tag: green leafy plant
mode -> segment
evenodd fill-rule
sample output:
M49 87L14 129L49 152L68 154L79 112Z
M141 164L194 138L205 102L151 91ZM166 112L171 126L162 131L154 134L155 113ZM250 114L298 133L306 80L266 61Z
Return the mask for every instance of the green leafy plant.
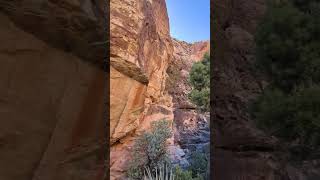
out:
M135 179L142 179L145 168L149 168L153 173L159 167L160 167L164 164L171 164L167 155L167 142L166 144L167 139L171 137L170 122L166 120L158 120L160 121L155 121L151 123L151 132L145 132L137 138L133 147L133 158L129 165L129 169L127 173L130 178Z
M192 87L192 90L188 96L191 101L192 102L198 106L200 110L205 111L209 111L210 99L210 57L208 53L206 53L203 58L202 61L194 63L191 69L189 76L189 81Z
M192 172L189 170L182 170L179 166L177 167L176 168L174 172L175 172L175 179L178 180L203 180L203 176L202 178L200 175L198 175L195 177L192 176Z
M264 95L259 98L255 104L252 110L258 125L260 127L271 134L288 140L298 140L301 144L312 147L320 146L320 86L314 86L309 88L300 88L295 92L289 95L285 94L278 90L272 90L266 91Z
M292 152L299 153L302 159L307 157L307 150L310 154L314 150L320 148L320 86L313 86L308 88L300 88L291 94L286 94L279 90L275 89L266 91L254 104L252 110L252 114L256 121L258 126L266 132L289 142L294 142L299 146L295 146Z
M175 171L175 180L193 180L192 176L192 172L191 171L187 171L183 170L178 166L176 167L174 173Z
M258 127L262 129L266 132L279 138L289 143L288 150L293 153L293 157L301 160L307 158L320 147L320 90L319 86L320 80L320 2L316 0L269 0L266 14L259 26L255 37L256 47L257 66L266 73L271 81L270 85L258 99L252 104L251 113L256 122Z
M205 174L207 170L208 160L205 154L203 153L197 152L193 152L191 155L190 169L193 177L201 177L205 176Z
M210 89L208 88L206 88L201 90L193 89L188 96L191 101L198 106L200 110L204 111L208 111L209 109Z
M311 82L316 83L320 83L320 12L320 3L314 0L305 1L295 0L269 0L268 9L265 17L259 25L255 39L256 43L257 65L270 76L272 80L272 84L283 91L290 92L296 85L307 84Z

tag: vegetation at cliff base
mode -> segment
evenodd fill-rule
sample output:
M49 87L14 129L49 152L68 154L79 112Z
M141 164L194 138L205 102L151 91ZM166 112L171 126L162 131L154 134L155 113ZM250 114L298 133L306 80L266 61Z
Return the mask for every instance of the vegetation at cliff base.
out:
M280 137L287 140L296 140L301 144L306 145L310 147L315 147L320 145L320 86L313 86L308 88L302 88L296 91L291 94L286 94L279 90L275 89L271 90L267 90L257 101L253 108L253 113L256 118L258 126L262 128L266 131L273 135Z
M192 87L192 90L189 95L189 100L190 98L191 102L198 106L200 110L205 111L209 111L210 99L210 56L207 52L203 57L202 61L194 63L191 69L189 76L189 81Z
M258 99L252 104L251 113L258 126L266 132L297 146L301 147L302 151L297 151L302 159L307 158L310 153L318 151L320 147L320 41L320 2L313 0L304 1L298 0L273 0L268 2L268 8L266 14L258 28L255 38L256 42L257 67L268 75L270 81L270 85Z
M193 177L206 177L207 175L206 173L207 171L208 157L206 157L206 154L198 152L193 152L191 156L190 168Z
M152 173L150 169L150 168L147 167L145 170L144 177L143 175L143 180L202 180L204 179L200 176L196 176L195 178L192 177L192 173L191 171L183 170L178 166L174 168L168 168L168 166L163 166L165 167L160 167L156 169L156 173Z
M180 169L180 167L173 168L169 159L167 151L167 139L171 137L172 133L170 127L170 122L166 120L159 120L151 123L151 132L145 132L136 139L133 148L132 155L132 159L129 163L129 168L127 174L130 179L169 179L173 178L177 180L201 180L202 178L197 175L193 175L195 171L187 171ZM199 165L197 165L196 169L198 169Z
M133 179L140 179L143 177L145 169L148 168L150 169L152 173L158 168L166 164L171 164L167 154L167 142L166 144L167 139L171 137L171 133L170 125L169 121L165 120L158 120L160 121L155 121L151 123L151 132L145 132L137 138L133 147L133 158L130 163L130 166L128 172L128 176Z

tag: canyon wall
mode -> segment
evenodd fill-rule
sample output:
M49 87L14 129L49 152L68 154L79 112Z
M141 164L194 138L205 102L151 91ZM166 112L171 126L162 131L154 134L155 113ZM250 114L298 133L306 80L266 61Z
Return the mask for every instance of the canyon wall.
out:
M0 17L1 21L0 34L1 43L0 48L0 71L1 75L0 86L0 116L1 120L0 135L0 179L11 180L51 180L55 179L64 180L76 179L81 180L93 179L102 180L105 175L103 164L105 160L104 144L106 143L105 132L106 123L103 117L104 109L104 100L106 89L104 85L106 76L103 70L103 58L107 56L105 49L107 37L104 24L105 12L103 8L104 1L62 0L58 1L44 0L38 1L16 0L5 0L0 2Z
M139 1L131 0L111 0L110 5L110 42L111 46L110 53L110 100L111 104L110 135L110 141L111 145L110 154L110 173L111 179L123 179L127 168L133 141L142 131L150 129L150 122L162 119L173 120L172 103L172 99L165 90L165 84L167 76L166 70L172 58L173 48L169 31L169 22L166 7L165 0L143 0Z
M190 104L187 99L187 94L190 90L190 86L187 83L187 77L193 63L200 60L205 52L209 50L209 42L207 41L190 44L173 39L171 39L169 29L169 21L166 7L165 0L145 0L141 1L125 0L120 1L112 0L110 9L111 49L110 53L111 57L110 61L111 67L111 88L110 97L111 107L110 134L111 152L110 157L111 179L123 179L131 156L130 152L135 138L143 131L150 129L150 123L155 120L166 119L172 121L174 117L173 113L176 106L180 106L180 102L171 100L176 98L172 96L168 82L173 78L177 78L168 76L168 68L175 66L172 64L179 64L179 73L184 74L184 78L178 78L181 90L182 91L176 91L185 102ZM169 140L170 147L174 147L174 137Z

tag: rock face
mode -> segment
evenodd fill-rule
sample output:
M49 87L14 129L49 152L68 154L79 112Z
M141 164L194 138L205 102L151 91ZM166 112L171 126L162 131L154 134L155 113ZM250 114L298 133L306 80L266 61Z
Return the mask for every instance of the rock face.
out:
M212 42L215 46L211 67L213 75L213 79L211 79L211 87L213 91L212 97L213 101L211 106L212 110L211 119L214 129L213 145L211 151L214 157L213 162L210 166L212 179L234 180L238 179L253 180L303 180L308 178L303 172L305 168L294 168L286 159L287 153L282 150L281 145L278 140L266 135L255 127L248 114L247 108L250 100L260 94L267 84L262 74L255 73L251 70L252 64L255 60L254 55L254 35L257 24L265 11L266 5L264 0L254 0L249 2L242 0L211 0L212 7L211 12L214 12L211 17L214 21L213 30L215 35ZM315 169L310 166L308 174ZM320 177L313 174L310 178ZM310 165L311 163L305 162Z
M101 0L98 5L91 1L71 1L67 0L53 1L42 0L38 1L15 0L5 1L0 2L0 17L1 21L0 34L1 43L0 48L0 71L1 75L0 86L0 116L1 120L0 135L0 179L11 180L25 180L29 179L38 180L103 179L104 173L103 165L104 161L105 123L103 116L104 99L106 90L104 86L105 74L102 68L102 59L105 55L105 44L96 43L106 41L106 32L103 25L104 14Z
M172 103L172 99L165 90L165 84L167 76L166 71L173 54L173 47L169 32L169 22L166 7L165 0L143 0L139 1L131 0L111 0L110 5L110 9L111 49L110 53L111 57L110 62L111 68L110 72L111 76L110 85L111 83L110 99L111 103L110 136L111 149L110 160L111 179L122 179L127 168L130 157L130 149L136 136L138 136L142 131L150 129L150 122L162 119L173 120Z
M57 48L63 49L65 51L70 52L84 59L102 66L103 60L107 56L106 52L107 32L105 24L108 22L105 1L101 0L56 0L58 1L46 0L33 1L23 0L3 0L0 5L0 10L8 15L12 21L16 23L20 28L29 33L33 34L42 40Z
M196 42L191 45L191 56L190 58L196 61L200 61L203 57L204 54L210 51L210 42L208 41L199 41L201 42Z

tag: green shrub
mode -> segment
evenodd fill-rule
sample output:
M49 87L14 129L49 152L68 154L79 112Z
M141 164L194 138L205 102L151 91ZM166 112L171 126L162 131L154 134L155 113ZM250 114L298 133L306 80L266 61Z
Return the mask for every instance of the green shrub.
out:
M170 123L166 120L158 120L160 121L155 121L151 123L151 132L144 132L141 136L137 138L133 147L133 158L129 165L128 176L133 179L142 179L145 168L150 168L153 173L154 173L156 169L160 167L164 164L170 164L167 154L167 142L166 144L167 139L171 137Z
M210 80L210 76L209 71L207 66L201 62L198 62L194 63L191 69L189 77L189 80L193 88L199 90L203 89L209 86Z
M254 103L251 110L257 125L268 133L274 135L290 142L295 142L310 149L316 149L320 147L320 86L313 86L308 88L300 88L291 94L286 94L278 90L268 90Z
M193 103L198 106L200 110L205 111L209 111L210 101L210 57L208 53L206 53L203 58L202 61L194 63L191 69L189 76L189 81L192 87L192 90L188 96L192 103Z
M295 158L305 159L320 147L320 90L319 86L320 80L320 2L316 0L270 0L266 14L258 28L255 38L256 44L257 66L269 76L271 83L269 87L253 104L251 110L251 114L256 121L258 126L266 132L288 142L290 146L289 150L294 154Z
M320 83L320 10L320 3L316 2L316 0L303 1L299 0L271 0L269 3L266 15L259 26L255 37L256 43L257 65L271 77L273 85L278 88L287 92L289 92L296 86L303 84L307 84L311 82L316 83Z
M182 170L179 166L177 168L176 166L174 173L175 171L175 180L193 180L192 176L192 172L190 171L186 171Z
M207 170L208 160L205 154L203 153L197 152L193 152L191 155L191 160L189 169L191 170L192 174L193 177L197 177L199 178L204 176Z
M209 102L210 96L210 89L206 88L200 91L196 89L193 89L188 96L191 101L192 102L198 106L200 110L204 111L208 111L210 106Z
M195 177L192 176L192 171L188 170L182 170L179 166L177 167L176 167L174 172L175 174L174 179L177 180L203 180L203 178L199 175L198 175Z

